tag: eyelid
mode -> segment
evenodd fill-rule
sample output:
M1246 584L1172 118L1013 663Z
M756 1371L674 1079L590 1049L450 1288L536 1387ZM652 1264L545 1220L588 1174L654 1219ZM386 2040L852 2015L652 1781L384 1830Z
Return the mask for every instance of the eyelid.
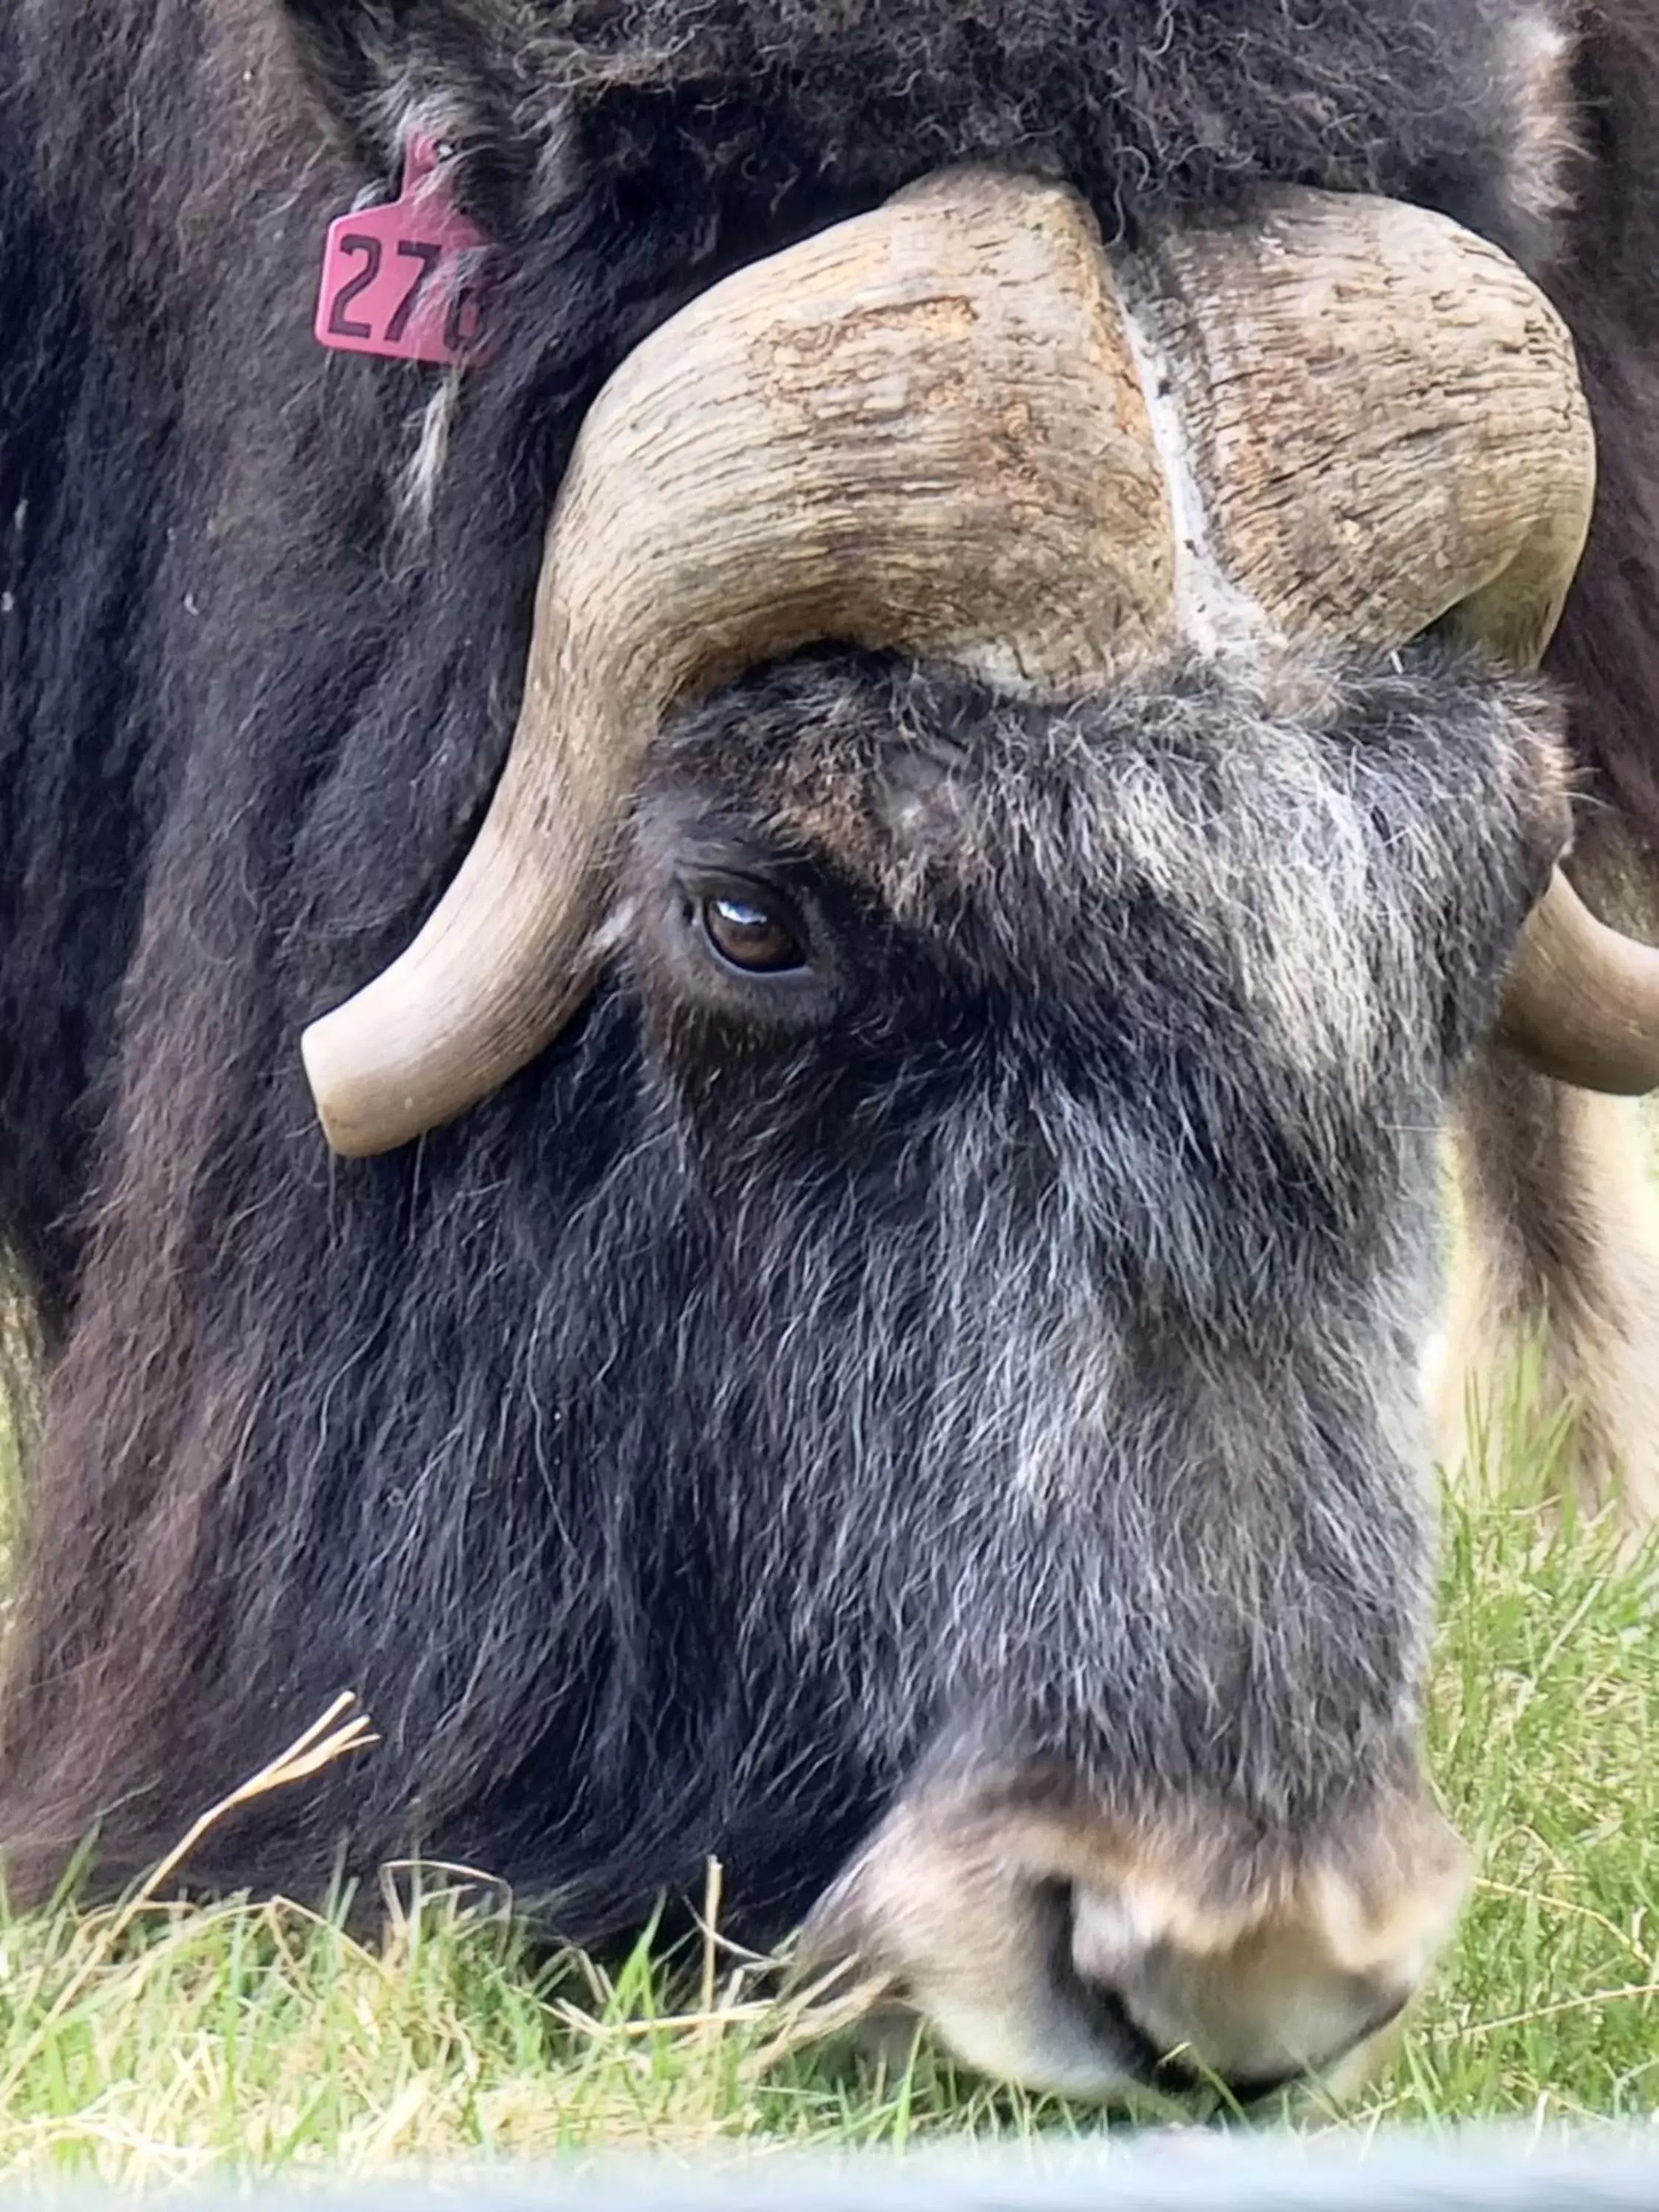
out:
M788 928L805 947L812 935L799 903L787 890L771 880L732 869L695 865L683 866L678 872L678 885L683 894L694 904L722 900L755 905Z

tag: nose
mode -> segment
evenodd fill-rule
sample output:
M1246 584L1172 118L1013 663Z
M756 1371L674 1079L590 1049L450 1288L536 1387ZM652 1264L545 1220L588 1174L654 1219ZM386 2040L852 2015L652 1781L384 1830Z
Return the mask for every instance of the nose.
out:
M1133 1883L1107 1892L1087 1888L1072 1893L1066 1903L1070 1954L1054 1978L1074 1975L1079 2003L1097 2008L1144 2081L1170 2088L1211 2081L1244 2103L1309 2079L1349 2089L1364 2077L1423 1978L1455 1910L1455 1898L1398 1899L1388 1925L1363 1926L1339 1879L1328 1875L1260 1914L1195 1916L1177 1899Z
M1247 1845L1223 1823L1115 1821L1097 1810L1024 1805L1006 1786L992 1793L933 1791L897 1808L808 1923L807 1956L849 1961L884 1979L893 2000L927 2021L957 2057L983 2073L1043 2090L1092 2097L1215 2084L1244 2102L1306 2079L1345 2094L1390 2046L1389 2031L1422 1980L1455 1917L1466 1878L1463 1846L1424 1799L1374 1807L1318 1839Z

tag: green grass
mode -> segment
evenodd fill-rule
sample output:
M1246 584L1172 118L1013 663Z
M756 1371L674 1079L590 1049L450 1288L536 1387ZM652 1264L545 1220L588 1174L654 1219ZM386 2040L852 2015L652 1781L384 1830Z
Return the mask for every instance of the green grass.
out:
M400 1911L389 1942L370 1952L330 1922L284 1905L55 1912L0 1922L0 2180L76 2172L129 2185L172 2183L228 2167L244 2176L325 2166L356 2174L453 2158L543 2156L578 2147L902 2146L931 2137L1095 2130L1098 2115L974 2085L925 2045L887 2073L804 2039L811 2023L781 1997L763 1968L717 1947L673 1965L641 1949L611 1978L579 1959L536 1964L501 1911L482 1910L428 1875L436 1890ZM1606 1528L1547 1522L1529 1503L1539 1474L1515 1454L1504 1495L1449 1500L1431 1729L1433 1763L1450 1813L1479 1851L1480 1874L1459 1936L1389 2075L1346 2113L1306 2106L1298 2125L1364 2130L1387 2120L1659 2116L1659 1577L1653 1555L1621 1559Z

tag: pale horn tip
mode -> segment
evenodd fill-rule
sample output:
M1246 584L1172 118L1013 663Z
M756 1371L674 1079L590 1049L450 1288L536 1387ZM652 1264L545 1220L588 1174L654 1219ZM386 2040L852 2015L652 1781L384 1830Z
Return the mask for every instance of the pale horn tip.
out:
M362 1008L355 999L312 1023L301 1034L301 1050L310 1091L326 1140L332 1152L344 1158L366 1158L395 1149L465 1109L465 1098L435 1108L429 1072L416 1057L399 1055L390 1024L372 1024L378 1045L366 1042Z

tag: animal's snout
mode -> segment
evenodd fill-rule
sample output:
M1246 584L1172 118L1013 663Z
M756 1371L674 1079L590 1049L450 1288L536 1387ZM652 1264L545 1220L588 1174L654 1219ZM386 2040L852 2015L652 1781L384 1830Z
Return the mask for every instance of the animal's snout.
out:
M900 1807L821 1905L807 1932L811 1955L846 1959L884 1978L896 2003L928 2021L962 2060L990 2075L1061 2093L1092 2096L1214 2085L1244 2101L1309 2079L1340 2091L1354 2087L1392 2045L1391 2030L1420 1984L1455 1917L1464 1885L1464 1848L1425 1800L1413 1796L1369 1811L1312 1845L1243 1844L1223 1818L1129 1821L951 1788Z
M1403 2011L1425 1972L1449 1916L1431 1906L1430 1941L1419 1925L1401 1926L1350 1949L1352 1915L1331 1881L1328 1896L1304 1895L1237 1929L1223 1913L1210 1926L1132 1886L1107 1893L1083 1889L1070 1898L1071 1965L1084 1990L1139 2042L1139 2056L1153 2080L1212 2079L1247 2100L1309 2077L1352 2079Z

